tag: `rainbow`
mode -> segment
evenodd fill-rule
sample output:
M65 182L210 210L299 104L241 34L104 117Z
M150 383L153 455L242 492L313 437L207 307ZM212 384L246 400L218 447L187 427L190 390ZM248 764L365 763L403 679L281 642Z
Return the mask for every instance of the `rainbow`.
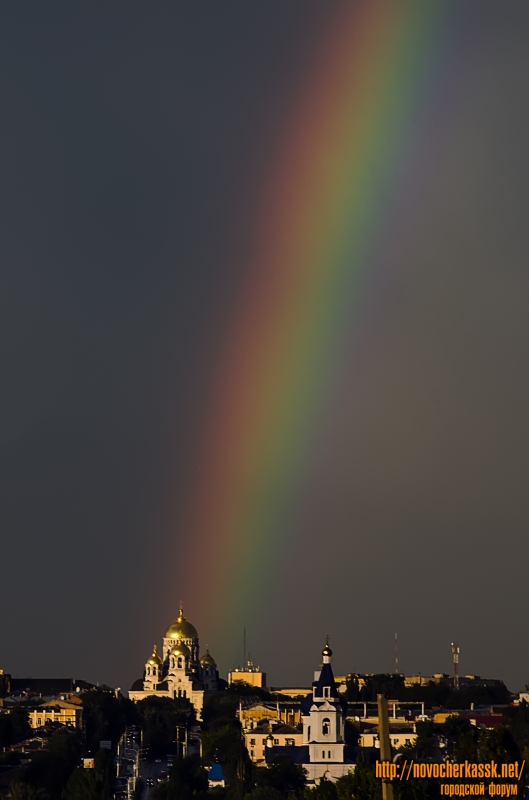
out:
M244 268L247 280L235 302L225 339L220 343L211 398L200 447L200 463L186 513L179 526L188 548L180 559L181 573L191 576L183 589L188 613L201 628L207 628L213 651L216 637L240 638L248 598L264 612L271 568L278 547L289 544L289 519L295 507L298 486L310 457L330 385L341 365L339 356L346 330L362 313L362 295L367 262L385 226L388 198L396 191L402 163L409 157L415 131L431 80L444 21L443 4L437 0L348 0L329 6L330 19L287 119L271 175L257 191L260 198L253 258ZM235 634L226 631L226 619L241 623Z

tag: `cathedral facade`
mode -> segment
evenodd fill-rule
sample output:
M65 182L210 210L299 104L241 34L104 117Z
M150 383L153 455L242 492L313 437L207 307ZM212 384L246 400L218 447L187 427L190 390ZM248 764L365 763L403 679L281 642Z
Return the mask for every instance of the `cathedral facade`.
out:
M145 663L143 678L135 681L129 692L129 697L136 702L149 696L154 696L174 698L183 697L189 699L195 709L198 719L200 719L204 700L204 693L218 690L219 676L215 661L206 647L206 653L200 658L199 639L197 629L184 617L181 605L179 615L167 630L163 639L161 656L154 645L152 654Z

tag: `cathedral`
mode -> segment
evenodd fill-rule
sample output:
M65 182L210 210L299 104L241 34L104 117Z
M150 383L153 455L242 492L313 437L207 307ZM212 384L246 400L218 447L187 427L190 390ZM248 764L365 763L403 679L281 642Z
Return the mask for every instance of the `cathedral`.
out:
M164 637L161 657L154 644L152 655L146 660L143 678L135 681L129 692L129 697L136 702L149 696L167 697L171 698L186 697L193 705L200 721L205 692L216 691L219 685L219 676L215 661L206 647L206 652L200 659L198 631L184 616L181 605L179 615L167 630Z

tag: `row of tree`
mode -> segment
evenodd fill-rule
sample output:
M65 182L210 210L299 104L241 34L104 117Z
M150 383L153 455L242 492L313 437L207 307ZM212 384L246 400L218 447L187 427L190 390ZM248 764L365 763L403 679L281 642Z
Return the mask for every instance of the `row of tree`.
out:
M470 709L471 705L502 704L508 703L510 699L510 692L502 681L496 681L493 685L473 686L466 686L456 691L448 681L438 683L431 681L423 685L405 686L403 676L398 674L376 674L361 680L356 676L352 675L347 680L345 697L350 702L376 702L378 694L385 694L387 697L405 702L424 702L427 708L436 707L448 709Z

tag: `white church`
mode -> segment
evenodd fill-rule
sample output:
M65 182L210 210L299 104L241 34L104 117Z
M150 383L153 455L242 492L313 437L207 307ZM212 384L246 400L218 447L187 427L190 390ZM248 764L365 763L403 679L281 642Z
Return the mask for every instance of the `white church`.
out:
M206 653L200 658L198 631L184 616L182 605L178 617L168 628L163 639L162 654L158 654L155 644L152 653L146 662L143 678L135 681L129 692L129 697L136 702L149 696L176 698L188 698L194 707L200 721L205 692L218 690L219 676L215 661L206 647Z
M322 777L335 781L340 777L354 770L354 762L348 758L344 737L345 713L343 700L337 690L331 664L332 651L327 643L322 652L322 662L321 669L316 671L311 694L301 701L303 732L303 744L298 746L276 747L273 743L273 736L269 737L266 748L266 762L271 763L275 755L283 754L290 755L295 762L303 766L307 772L307 779L309 784L317 783Z

